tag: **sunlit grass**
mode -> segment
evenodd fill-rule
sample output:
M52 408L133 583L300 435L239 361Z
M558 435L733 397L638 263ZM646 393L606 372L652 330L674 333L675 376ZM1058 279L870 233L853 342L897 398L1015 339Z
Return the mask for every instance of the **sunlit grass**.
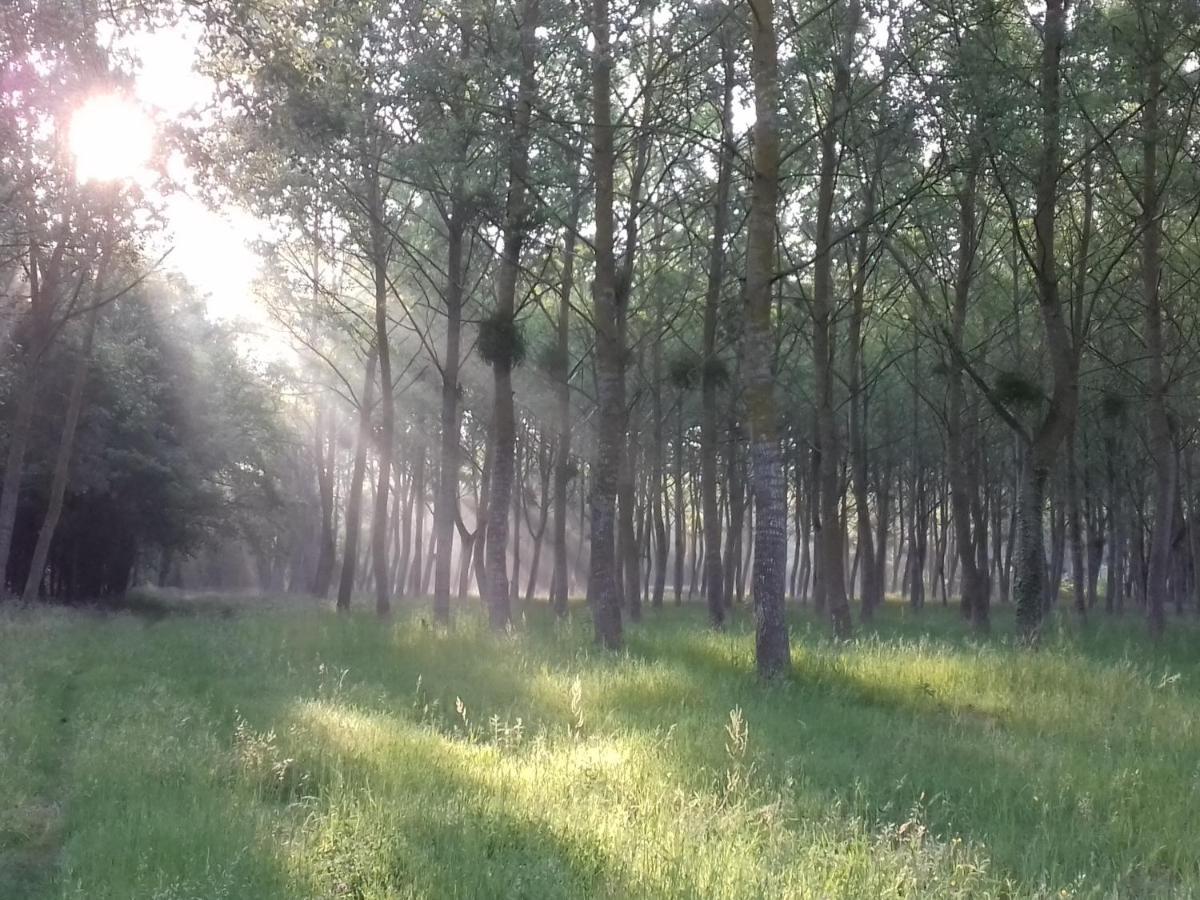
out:
M1184 897L1200 895L1200 858L1193 827L1200 800L1200 698L1193 626L1181 626L1162 650L1144 644L1134 623L1060 627L1036 653L1017 649L1002 637L978 642L951 613L931 608L920 618L893 606L876 629L845 645L829 641L822 623L798 617L792 679L766 687L753 677L752 643L744 624L712 634L698 612L669 609L630 629L628 651L615 657L592 648L585 616L565 625L532 608L512 636L494 636L469 615L451 633L434 630L418 615L389 624L311 610L155 618L42 611L0 614L0 897L158 898L429 897Z

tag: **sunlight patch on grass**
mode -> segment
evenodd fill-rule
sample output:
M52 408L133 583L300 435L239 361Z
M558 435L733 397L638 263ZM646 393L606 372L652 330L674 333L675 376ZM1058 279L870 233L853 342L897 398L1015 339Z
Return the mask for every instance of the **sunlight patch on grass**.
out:
M0 619L0 647L20 675L0 681L1 862L21 856L21 869L0 882L0 896L118 898L683 897L1033 897L1190 896L1200 887L1190 821L1200 797L1198 665L1181 653L1132 656L1124 639L1065 635L1034 653L964 636L956 619L928 619L938 636L922 639L887 609L878 633L839 644L806 619L798 623L792 678L768 687L754 679L748 623L736 621L723 634L704 630L701 613L666 611L631 630L629 651L614 656L594 649L586 621L529 617L514 634L497 636L469 615L451 632L432 629L416 614L382 626L371 617L274 610L235 618L97 619L47 613ZM33 809L55 809L53 821L21 817Z

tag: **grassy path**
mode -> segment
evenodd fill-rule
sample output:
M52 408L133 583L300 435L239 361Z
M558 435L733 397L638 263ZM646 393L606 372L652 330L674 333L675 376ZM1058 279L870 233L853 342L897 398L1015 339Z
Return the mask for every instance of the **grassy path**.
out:
M36 897L45 892L53 881L62 846L66 796L70 774L67 760L75 745L75 724L81 668L80 655L88 645L74 640L59 640L71 630L36 628L0 618L0 641L4 648L4 675L0 682L0 712L5 724L0 729L0 769L4 774L5 801L0 807L0 898Z

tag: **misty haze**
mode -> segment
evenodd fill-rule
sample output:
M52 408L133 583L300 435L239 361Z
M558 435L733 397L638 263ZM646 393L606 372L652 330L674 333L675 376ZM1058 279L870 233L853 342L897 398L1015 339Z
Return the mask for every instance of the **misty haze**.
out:
M295 898L1200 898L1200 254L1200 5L1153 0L0 0L0 900L291 900Z

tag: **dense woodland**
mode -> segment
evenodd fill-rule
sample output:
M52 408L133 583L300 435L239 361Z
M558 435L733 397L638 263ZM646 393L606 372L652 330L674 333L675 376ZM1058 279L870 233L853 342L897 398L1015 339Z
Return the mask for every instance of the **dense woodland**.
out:
M305 594L378 609L427 602L441 624L478 594L495 629L506 629L529 599L587 597L598 642L619 648L623 626L666 604L704 603L715 628L740 604L753 609L759 670L770 676L787 663L786 603L811 604L844 637L894 593L913 606L954 603L982 631L995 604L1013 604L1021 637L1035 641L1047 610L1060 603L1082 617L1122 613L1155 636L1200 607L1200 461L1196 457L1200 170L1195 137L1200 99L1200 8L1171 0L707 0L411 0L182 0L178 4L8 1L0 12L0 564L11 595L92 601L140 584ZM213 81L212 103L158 131L155 185L81 184L63 140L68 112L96 90L126 91L139 66L124 37L187 23L202 33L196 67ZM287 354L264 355L232 325L211 322L192 288L163 274L153 235L180 168L213 204L241 204L269 225L256 295L288 338Z

